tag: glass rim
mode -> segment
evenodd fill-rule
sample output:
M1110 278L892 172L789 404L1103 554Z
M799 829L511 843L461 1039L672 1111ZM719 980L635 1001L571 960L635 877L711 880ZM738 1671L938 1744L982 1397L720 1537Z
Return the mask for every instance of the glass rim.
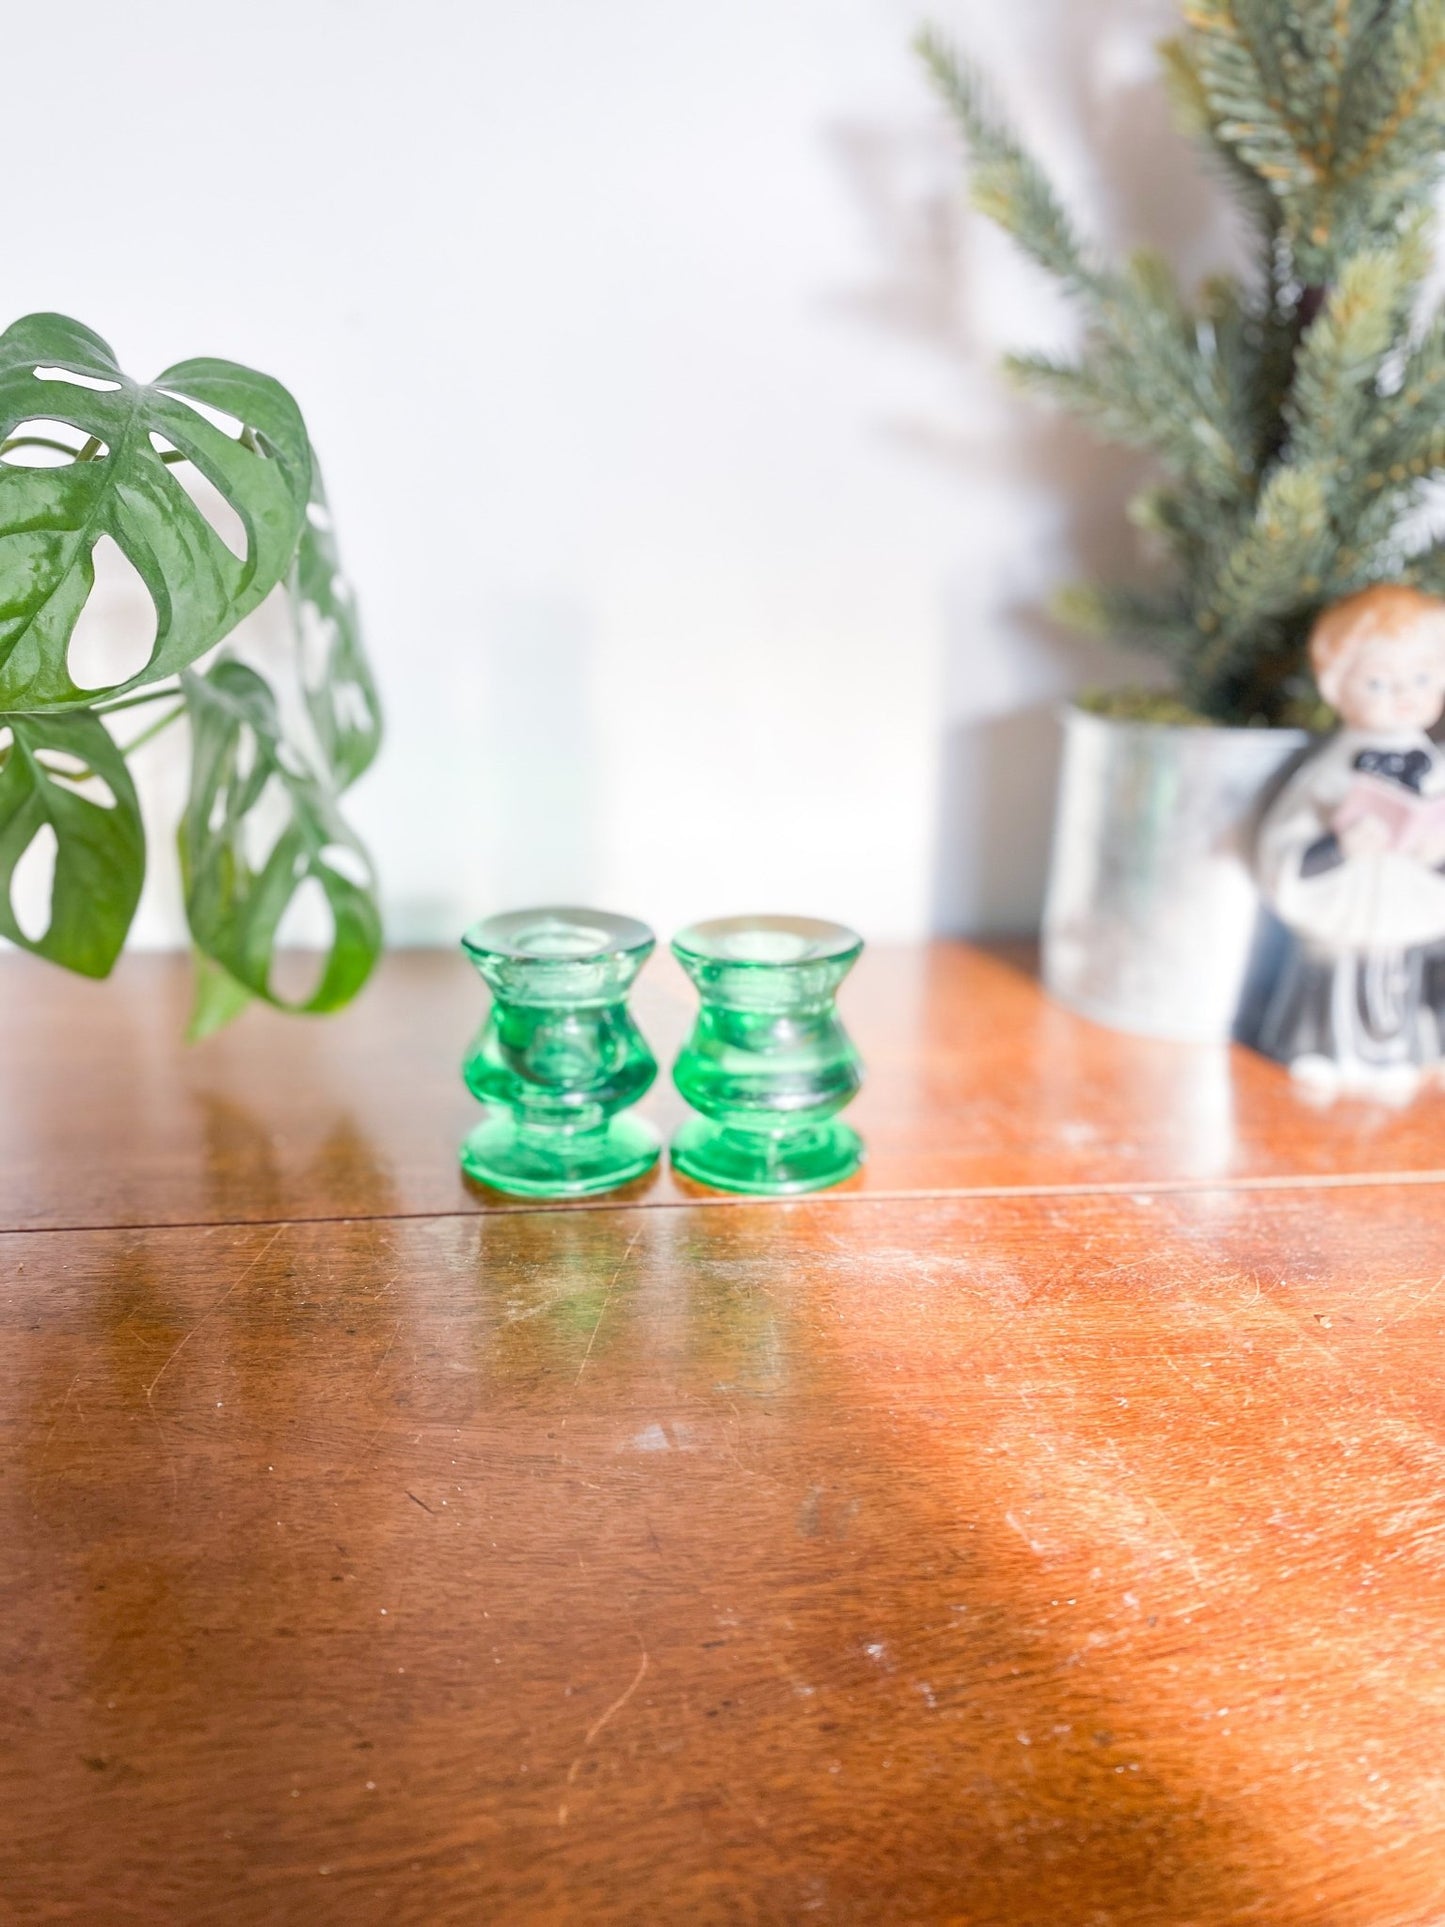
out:
M657 941L652 928L637 918L571 905L545 905L534 908L498 913L475 921L464 933L460 942L469 955L479 958L499 957L512 962L540 966L577 966L651 950Z
M679 959L740 969L767 970L789 969L852 958L862 951L864 940L853 928L829 920L780 914L755 914L701 920L685 927L672 941L672 950ZM757 939L753 954L749 955L749 939Z

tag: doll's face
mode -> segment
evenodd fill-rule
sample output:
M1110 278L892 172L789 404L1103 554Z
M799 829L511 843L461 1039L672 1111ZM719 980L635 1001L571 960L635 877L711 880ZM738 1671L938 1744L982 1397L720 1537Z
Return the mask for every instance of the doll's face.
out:
M1331 700L1348 727L1373 731L1428 730L1438 721L1445 704L1445 644L1433 631L1423 630L1411 635L1366 640L1351 651Z

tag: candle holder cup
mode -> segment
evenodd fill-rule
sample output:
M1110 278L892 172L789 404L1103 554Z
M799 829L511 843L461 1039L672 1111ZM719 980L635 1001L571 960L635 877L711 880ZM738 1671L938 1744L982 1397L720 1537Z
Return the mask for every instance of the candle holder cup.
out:
M765 1195L805 1192L833 1185L852 1175L863 1159L859 1134L836 1117L861 1087L861 1063L834 1007L838 988L862 950L862 939L846 927L810 919L762 916L724 919L692 925L671 946L702 998L696 1024L673 1069L677 1089L701 1116L681 1126L670 1147L673 1167L695 1180L725 1190Z
M645 1174L661 1152L657 1135L642 1119L619 1115L644 1095L656 1077L657 1063L627 1008L628 991L655 944L654 933L642 922L590 910L554 908L506 914L480 921L464 934L463 947L492 992L492 1007L463 1064L463 1076L474 1097L502 1111L478 1124L463 1141L459 1160L466 1175L496 1189L525 1196L574 1196L612 1189Z

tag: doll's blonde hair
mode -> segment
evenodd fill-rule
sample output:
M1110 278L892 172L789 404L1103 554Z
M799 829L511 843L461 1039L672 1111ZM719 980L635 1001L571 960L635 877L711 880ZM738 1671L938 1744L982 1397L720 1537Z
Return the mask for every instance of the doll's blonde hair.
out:
M1403 642L1424 636L1433 642L1445 660L1445 602L1404 585L1378 585L1351 595L1334 604L1317 619L1309 639L1309 655L1319 689L1326 701L1334 705L1353 654L1367 642Z

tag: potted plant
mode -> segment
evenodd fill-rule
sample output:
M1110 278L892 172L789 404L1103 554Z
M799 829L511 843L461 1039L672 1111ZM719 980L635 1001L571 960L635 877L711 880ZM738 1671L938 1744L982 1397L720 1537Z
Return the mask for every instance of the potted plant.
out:
M1417 314L1431 261L1431 206L1445 142L1445 11L1410 0L1191 0L1180 36L1162 48L1164 76L1182 130L1202 143L1250 222L1256 266L1249 276L1217 275L1189 299L1155 254L1106 263L1080 238L1046 178L994 111L976 74L930 32L918 45L968 145L974 202L1065 287L1083 316L1082 348L1073 360L1023 354L1008 365L1020 382L1156 459L1160 476L1130 507L1155 553L1156 575L1142 586L1077 588L1058 598L1066 618L1164 657L1173 690L1086 698L1069 711L1045 929L1045 978L1061 998L1112 1023L1187 1038L1248 1030L1260 936L1246 849L1262 789L1329 717L1310 678L1305 644L1315 616L1336 599L1382 581L1445 589L1445 546L1418 536L1423 495L1445 456L1445 318Z
M380 742L380 715L350 593L341 575L319 472L297 404L274 380L229 362L207 359L179 363L146 386L124 375L107 343L77 322L50 313L22 318L0 335L0 933L30 951L89 977L105 977L122 949L142 889L147 847L129 759L160 732L183 722L191 731L191 778L178 836L186 912L198 966L193 1035L216 1028L252 997L307 1011L332 1010L357 992L379 952L381 933L370 860L339 812L339 797L372 762ZM107 537L135 568L154 606L155 640L139 671L100 687L85 687L70 654L78 621L95 587L95 548ZM273 981L277 930L296 893L309 883L323 893L334 926L316 986L290 1002ZM290 706L259 670L217 646L280 584L289 596L299 700ZM22 929L12 889L18 864L39 836L49 838L54 860L45 927ZM203 510L220 498L243 533L238 554ZM152 705L162 712L136 731L134 713Z

